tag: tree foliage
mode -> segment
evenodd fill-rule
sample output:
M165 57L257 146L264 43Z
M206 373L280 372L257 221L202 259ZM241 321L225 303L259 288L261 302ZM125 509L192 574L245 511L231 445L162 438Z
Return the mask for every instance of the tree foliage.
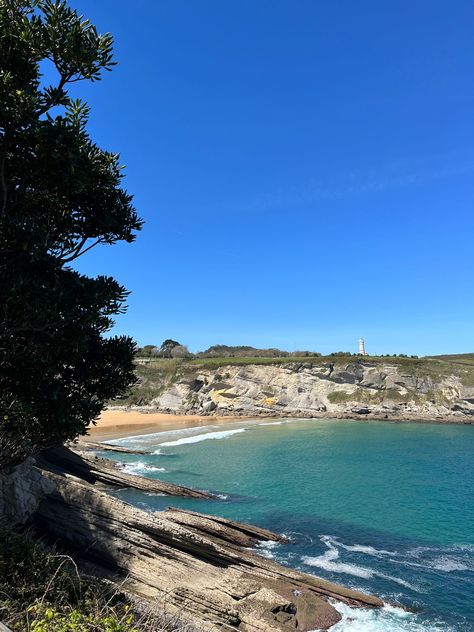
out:
M113 324L112 318L123 311L127 291L111 277L89 278L72 269L71 263L95 245L133 241L142 224L133 206L131 196L121 187L122 171L118 154L99 149L87 132L88 104L69 96L70 85L84 80L95 81L113 67L111 35L99 35L94 26L63 1L41 0L0 0L0 464L19 460L36 448L78 436L97 417L107 400L124 392L133 381L133 341L127 337L103 337Z
M160 349L160 353L166 358L171 358L172 356L172 352L175 347L177 347L181 346L180 343L172 339L166 339L161 345Z

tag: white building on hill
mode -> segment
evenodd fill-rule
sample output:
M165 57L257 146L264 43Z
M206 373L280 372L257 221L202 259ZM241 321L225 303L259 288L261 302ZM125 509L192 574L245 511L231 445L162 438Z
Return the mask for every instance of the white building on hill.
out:
M363 338L360 338L359 341L359 355L365 356L370 355L366 352L365 347L365 343Z

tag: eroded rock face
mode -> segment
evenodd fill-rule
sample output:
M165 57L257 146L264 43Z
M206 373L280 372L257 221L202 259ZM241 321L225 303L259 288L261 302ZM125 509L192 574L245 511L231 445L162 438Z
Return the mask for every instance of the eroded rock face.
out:
M0 471L0 524L11 526L25 523L36 510L42 499L53 490L54 486L49 479L43 477L39 471L34 467L34 462L31 458L18 466Z
M445 418L474 421L474 388L465 387L459 377L408 374L405 368L388 362L374 364L363 360L355 362L318 364L304 363L269 365L221 366L218 371L196 367L196 375L188 374L166 389L150 402L153 407L167 412L223 415L227 414L289 416L350 416L355 409L374 417Z
M123 578L125 588L166 608L169 613L184 613L199 627L211 630L229 626L245 632L282 632L297 629L303 632L316 629L325 630L340 620L340 615L327 599L334 598L357 607L381 607L380 599L281 566L249 550L247 546L263 540L280 539L278 535L262 529L227 520L174 509L163 512L148 513L105 494L93 486L67 474L60 474L48 470L41 472L55 488L41 502L34 516L35 526L52 539L58 540L67 548L74 549L99 565L106 576Z

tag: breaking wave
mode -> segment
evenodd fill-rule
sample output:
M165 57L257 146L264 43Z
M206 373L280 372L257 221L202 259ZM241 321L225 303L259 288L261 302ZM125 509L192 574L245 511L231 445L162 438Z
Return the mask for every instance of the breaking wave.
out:
M224 439L235 434L246 432L244 428L238 429L213 432L184 437L176 440L168 441L159 444L163 447L168 446L174 446L197 443L206 440L213 440Z
M165 468L149 465L142 461L136 461L138 462L124 463L121 464L121 468L125 473L135 475L139 475L144 473L155 472L166 472Z
M273 540L261 542L257 545L256 549L259 554L263 557L270 559L275 559L276 555L275 556L275 551L276 547L278 547L280 543Z

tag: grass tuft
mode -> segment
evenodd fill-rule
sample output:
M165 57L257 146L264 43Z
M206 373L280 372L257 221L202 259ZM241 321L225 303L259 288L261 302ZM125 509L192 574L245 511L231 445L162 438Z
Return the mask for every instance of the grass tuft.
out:
M193 628L176 617L172 617L163 612L155 612L142 604L138 605L127 595L108 582L81 574L72 558L48 548L28 534L14 533L5 529L0 529L0 619L14 632L194 632Z

